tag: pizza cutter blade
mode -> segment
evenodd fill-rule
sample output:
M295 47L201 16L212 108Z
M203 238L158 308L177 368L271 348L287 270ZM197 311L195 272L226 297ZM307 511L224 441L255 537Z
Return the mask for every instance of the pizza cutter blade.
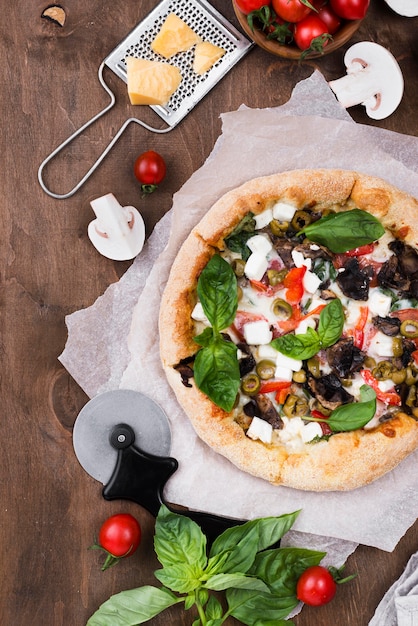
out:
M219 516L204 512L176 509L165 502L163 492L166 483L179 466L177 460L169 456L171 445L171 433L168 419L161 407L144 394L131 390L116 390L100 394L88 402L79 413L73 428L73 445L76 456L80 464L87 473L104 485L102 495L106 500L125 499L133 501L148 510L155 517L162 503L172 511L188 517L199 524L210 543L227 528L244 523L245 520Z

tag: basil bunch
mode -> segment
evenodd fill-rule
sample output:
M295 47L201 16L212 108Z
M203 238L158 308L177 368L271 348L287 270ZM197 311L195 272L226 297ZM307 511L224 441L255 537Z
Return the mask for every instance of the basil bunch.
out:
M329 347L335 343L340 337L342 333L344 324L344 314L342 305L340 300L336 298L328 303L320 313L318 331L308 327L307 332L302 334L297 334L289 333L273 340L271 344L276 350L287 356L295 359L306 360L312 357L321 349Z
M196 355L194 366L194 377L197 387L211 399L217 405L227 411L232 411L240 385L240 376L236 345L231 341L227 341L220 332L231 325L234 320L238 305L237 284L235 275L230 265L220 255L214 255L202 272L198 281L197 292L205 314L212 328L206 328L204 332L194 338L195 342L202 346Z
M331 251L335 253L343 253L353 249L373 242L380 238L385 232L384 228L377 218L365 211L358 209L351 209L353 210L330 214L307 226L297 233L302 234L310 240L325 246Z
M116 594L103 604L87 622L87 626L132 626L145 623L166 609L182 602L186 611L195 605L198 615L192 626L221 626L230 615L248 626L290 626L291 622L284 620L297 605L296 589L297 581L304 570L313 565L318 565L326 553L300 548L273 548L296 521L299 511L277 517L260 518L228 529L216 539L207 554L207 539L197 524L188 517L172 513L163 504L157 517L154 544L157 557L163 567L154 573L163 586L158 588L149 585ZM211 592L224 591L227 607L226 612L219 601Z

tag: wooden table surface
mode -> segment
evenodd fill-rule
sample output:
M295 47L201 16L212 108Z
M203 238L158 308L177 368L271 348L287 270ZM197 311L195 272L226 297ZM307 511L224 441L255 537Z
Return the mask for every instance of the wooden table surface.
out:
M153 520L147 512L131 502L107 502L102 499L100 485L81 470L72 448L72 424L88 398L56 359L66 345L65 315L87 307L124 274L131 262L114 262L99 255L88 239L87 226L94 216L89 204L92 199L111 191L123 205L135 205L145 217L147 236L172 203L172 196L208 157L220 132L220 113L237 109L243 102L250 107L269 107L286 103L295 85L318 68L328 81L344 75L343 49L322 58L300 63L277 58L255 47L177 127L167 135L154 135L134 126L127 131L98 170L79 192L67 200L52 199L39 188L36 169L53 148L109 102L96 76L100 62L156 4L155 0L65 1L66 21L63 28L40 17L48 3L1 0L2 88L0 97L2 125L1 210L0 373L1 404L0 555L2 578L0 588L0 623L5 626L82 626L101 603L116 591L156 582L152 575L157 565L152 546ZM410 555L418 549L418 522L407 532L392 554L368 547L359 547L348 562L346 572L359 572L355 581L341 587L334 602L320 609L305 608L294 621L297 626L366 626L385 591L400 575ZM397 111L384 121L372 122L361 105L349 111L356 122L418 136L418 71L418 18L403 18L390 10L383 0L372 0L370 12L352 41L374 41L391 50L401 66L405 81L405 94ZM56 192L67 192L86 171L105 144L132 113L122 81L108 71L108 83L115 92L118 104L67 152L47 168L47 182ZM143 541L136 555L102 574L99 553L88 550L102 521L110 514L122 511L134 513L143 525ZM169 174L157 193L142 201L132 170L133 159L145 149L155 149L166 157ZM155 626L192 624L193 617L176 608L151 621ZM238 26L230 1L213 0L213 5Z

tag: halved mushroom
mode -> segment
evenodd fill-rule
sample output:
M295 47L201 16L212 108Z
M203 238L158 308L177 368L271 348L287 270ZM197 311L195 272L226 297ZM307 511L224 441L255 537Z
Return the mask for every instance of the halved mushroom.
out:
M134 258L142 249L145 239L145 227L143 219L137 209L131 206L122 207L113 194L109 193L90 202L92 208L97 217L88 226L88 235L95 248L104 256L113 260L129 260Z
M360 104L366 106L366 112L370 118L378 120L386 118L393 113L401 101L404 89L404 82L401 70L394 56L386 49L378 44L371 42L359 42L348 49L343 59L347 69L347 75L339 79L329 82L329 85L344 108L348 108Z

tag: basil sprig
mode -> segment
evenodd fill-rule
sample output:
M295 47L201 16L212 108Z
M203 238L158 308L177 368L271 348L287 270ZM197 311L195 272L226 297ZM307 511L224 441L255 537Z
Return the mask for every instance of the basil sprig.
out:
M232 411L240 385L240 376L236 345L222 336L221 331L231 325L234 320L238 305L236 277L230 265L220 255L214 255L200 275L197 288L197 292L204 312L212 327L207 329L193 339L201 346L196 356L194 364L194 377L197 387L210 398L213 402L226 411Z
M274 624L278 626L289 626L293 623L284 620L298 604L296 589L298 579L307 568L320 563L326 553L302 548L276 547L281 538L293 525L300 511L273 517L259 518L228 529L221 534L208 550L206 537L196 523L189 518L172 512L162 504L156 520L154 544L156 555L162 567L154 573L162 587L149 585L121 592L111 597L90 617L86 626L102 626L107 623L116 626L125 626L145 623L175 604L184 603L185 610L191 610L193 606L197 612L194 624L221 626L230 615L248 626L258 624ZM225 592L226 609L218 598L220 592Z
M384 228L377 218L365 211L358 209L352 209L352 210L330 214L310 224L297 233L302 234L310 240L325 246L331 251L335 253L343 253L353 249L373 242L380 238L385 232Z
M331 413L329 417L324 419L308 417L303 418L310 421L321 421L327 424L333 432L344 432L356 430L362 428L374 417L376 410L376 392L369 386L364 384L360 388L360 402L351 403L339 406Z
M320 313L319 322L317 331L308 327L306 333L300 334L289 333L275 339L271 343L272 347L283 354L294 359L307 360L316 354L320 349L324 349L336 343L342 334L344 323L344 314L342 305L340 300L336 298L330 301Z

